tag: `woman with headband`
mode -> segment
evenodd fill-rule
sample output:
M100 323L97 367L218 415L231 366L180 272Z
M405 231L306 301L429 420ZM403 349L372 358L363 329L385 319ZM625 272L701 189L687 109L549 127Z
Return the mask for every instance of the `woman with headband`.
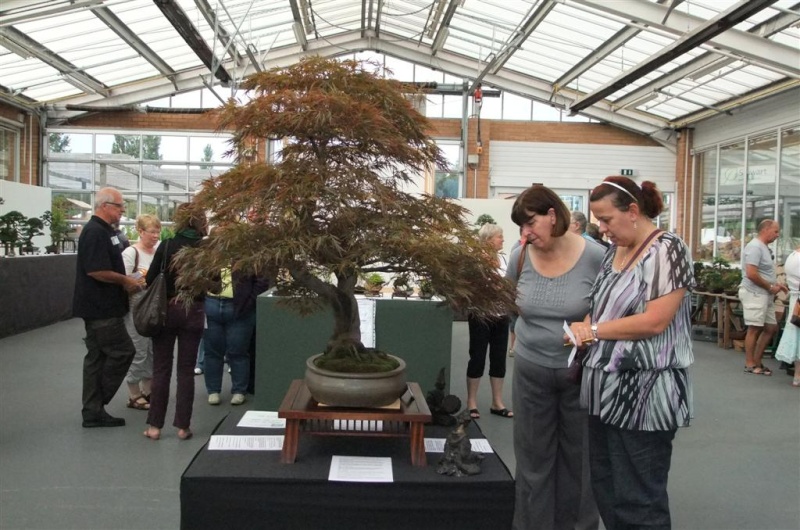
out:
M582 404L588 406L591 477L595 498L606 528L610 530L643 526L670 528L667 482L671 460L672 444L677 428L688 425L693 414L691 382L687 368L693 363L690 292L694 285L692 261L687 246L675 235L658 229L652 222L664 209L661 193L652 182L644 181L641 187L626 177L609 177L590 194L590 208L599 222L600 230L612 242L592 291L590 314L582 321L573 323L570 328L579 343L588 344L581 393Z

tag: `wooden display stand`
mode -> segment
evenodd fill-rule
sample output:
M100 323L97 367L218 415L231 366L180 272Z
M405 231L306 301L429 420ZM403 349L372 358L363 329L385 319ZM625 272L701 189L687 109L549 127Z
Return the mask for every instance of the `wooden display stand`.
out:
M431 414L418 383L408 383L409 392L400 397L400 409L361 409L320 406L311 396L303 379L294 379L278 411L278 417L286 419L285 434L281 458L282 463L291 463L295 462L300 434L344 436L395 437L410 437L411 461L413 466L427 466L424 442L424 424L431 421Z

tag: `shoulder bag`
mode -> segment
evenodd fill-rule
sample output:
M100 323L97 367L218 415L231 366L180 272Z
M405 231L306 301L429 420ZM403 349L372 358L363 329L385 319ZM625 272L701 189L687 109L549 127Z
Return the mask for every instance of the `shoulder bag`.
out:
M791 324L796 325L794 326L800 327L800 299L799 297L794 306L794 308L790 320Z
M132 303L133 322L137 332L144 337L153 337L161 333L165 325L168 301L167 296L165 268L168 257L168 241L166 241L160 272L142 295Z

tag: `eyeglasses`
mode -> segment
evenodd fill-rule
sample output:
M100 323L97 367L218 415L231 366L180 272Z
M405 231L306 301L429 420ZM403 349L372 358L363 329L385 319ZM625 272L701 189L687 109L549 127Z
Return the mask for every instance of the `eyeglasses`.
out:
M124 208L124 204L122 203L111 202L107 202L103 204L109 204L115 206L119 208Z

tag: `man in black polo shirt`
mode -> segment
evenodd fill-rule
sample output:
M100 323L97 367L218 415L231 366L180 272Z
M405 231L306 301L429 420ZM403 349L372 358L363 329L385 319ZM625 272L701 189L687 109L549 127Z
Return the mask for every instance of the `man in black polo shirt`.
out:
M119 388L127 372L135 353L133 344L126 330L123 319L128 310L128 292L135 292L143 288L140 281L126 275L118 239L111 224L118 223L125 209L121 193L113 188L103 188L97 192L95 199L95 213L82 230L78 244L77 268L73 308L74 315L83 318L85 322L87 353L84 359L83 374L83 428L125 426L125 419L111 416L104 409Z

